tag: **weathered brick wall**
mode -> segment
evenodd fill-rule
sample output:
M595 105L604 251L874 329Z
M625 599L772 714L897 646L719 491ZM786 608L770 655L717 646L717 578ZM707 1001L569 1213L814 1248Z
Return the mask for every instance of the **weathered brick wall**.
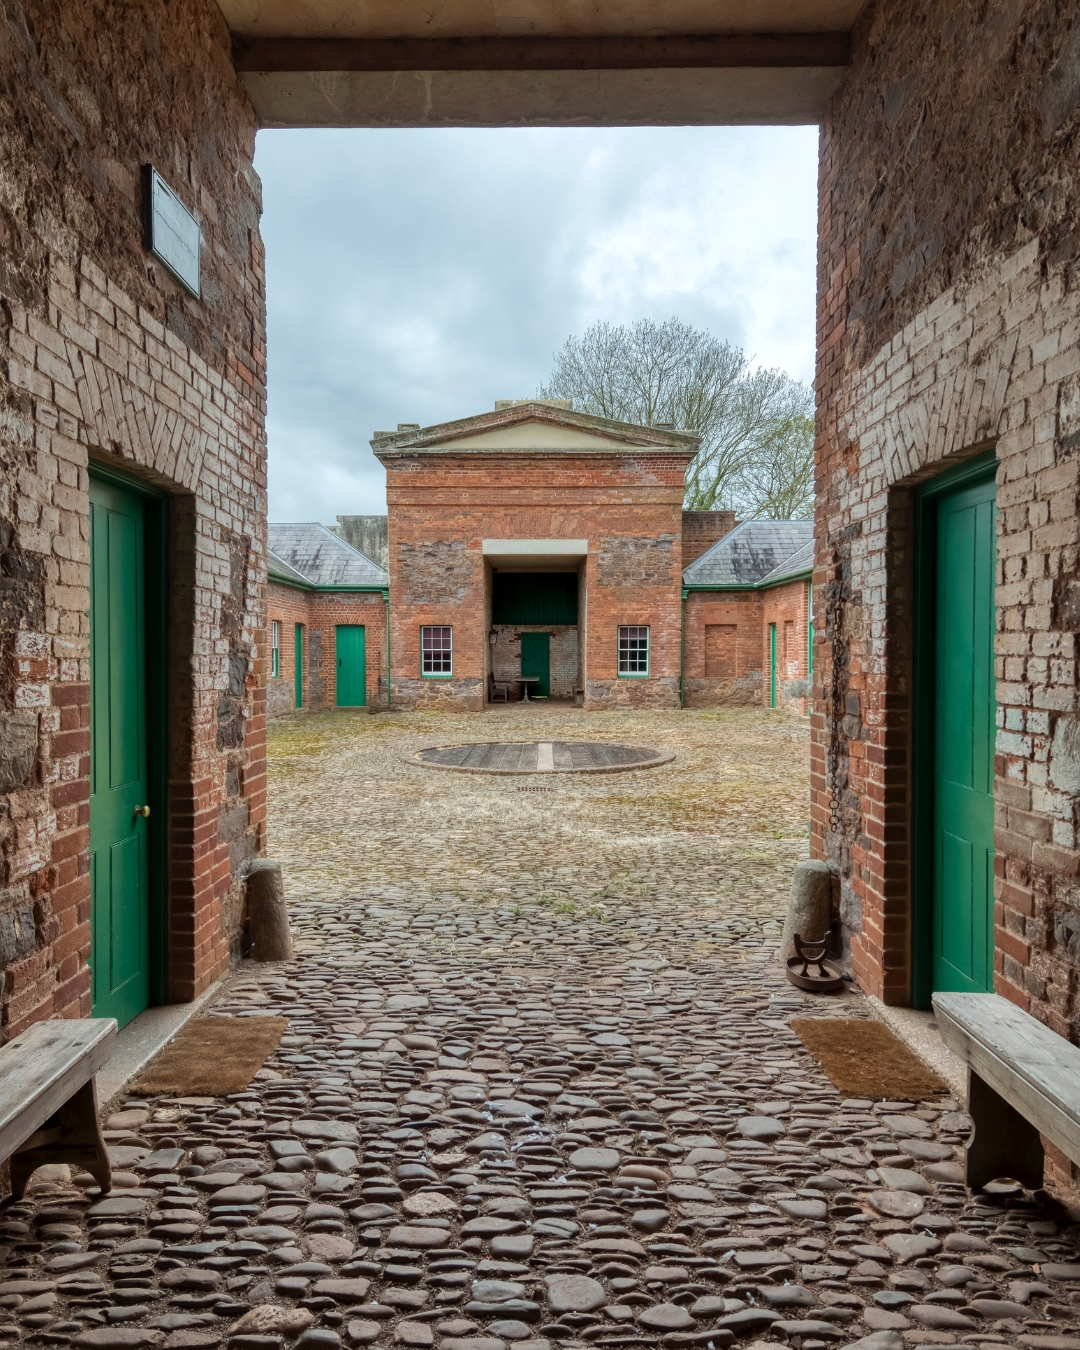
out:
M496 679L504 681L516 681L521 673L521 634L525 632L546 632L550 634L550 698L573 699L575 688L580 688L580 666L579 633L577 625L531 625L495 624L492 629L498 636L491 653L492 670ZM521 693L518 689L512 692L512 697Z
M767 588L761 592L762 608L762 647L766 685L769 679L767 667L769 659L769 627L776 624L776 657L777 677L776 706L799 716L805 716L809 703L808 661L809 653L809 599L807 583L801 579L781 585Z
M687 707L761 704L764 663L762 641L762 598L759 592L746 590L727 592L691 591L685 601L684 702Z
M684 511L682 513L682 539L681 562L683 570L721 538L732 531L737 523L734 511L723 510L703 511Z
M281 624L278 677L267 680L267 718L275 718L295 712L295 625L304 625L303 708L317 710L336 707L336 625L362 625L365 629L366 706L373 709L386 707L386 620L384 598L376 592L314 592L272 581L267 586L267 615L268 653L270 626L275 619Z
M386 609L382 595L374 592L341 593L316 593L313 597L310 622L312 631L321 635L321 666L318 672L318 685L312 677L312 707L336 707L336 625L363 625L365 632L366 708L375 709L386 708ZM315 644L313 640L310 660L314 666ZM316 686L321 690L321 702L316 702Z
M263 594L265 572L264 305L259 182L253 170L254 119L230 64L229 36L219 10L207 0L179 0L168 6L7 2L0 12L0 745L0 865L0 964L4 966L3 1032L10 1035L32 1019L89 1013L88 731L88 464L100 459L168 493L171 582L168 757L168 926L170 999L190 999L223 971L239 936L239 866L261 848L264 817ZM143 249L139 174L142 164L155 164L203 224L202 301L192 300Z
M483 539L589 539L580 626L587 706L677 706L680 646L681 510L684 459L680 456L633 452L550 456L544 459L511 452L455 455L445 452L387 461L390 556L393 707L483 708L491 656L487 637L490 575L482 554ZM623 680L617 676L617 628L624 623L651 627L651 677ZM420 673L420 627L428 624L454 627L454 678L425 680Z
M1080 428L1080 323L1078 185L1074 147L1080 124L1076 8L1038 0L991 6L923 0L880 0L865 11L854 34L852 66L822 128L820 172L817 536L813 743L813 849L836 865L855 974L865 988L891 1002L907 1002L910 988L910 814L911 488L940 468L995 446L998 468L996 989L1074 1041L1080 1040L1080 905L1076 805L1079 791L1076 665L1077 433Z

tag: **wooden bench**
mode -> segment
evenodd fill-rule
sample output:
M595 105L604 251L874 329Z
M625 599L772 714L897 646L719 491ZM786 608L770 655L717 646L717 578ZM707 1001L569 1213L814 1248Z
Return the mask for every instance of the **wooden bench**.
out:
M12 1198L20 1199L34 1169L49 1163L65 1163L85 1169L95 1178L104 1194L111 1189L111 1168L98 1117L94 1075L109 1059L118 1024L114 1019L56 1020L34 1024L0 1049L0 1158L10 1158Z
M1055 1143L1072 1161L1080 1163L1080 1050L1005 999L993 994L937 993L931 999L944 1044L967 1063L969 1074L968 1111L975 1127L966 1152L966 1182L973 1190L998 1177L1010 1177L1032 1190L1043 1185L1044 1148L1040 1134Z

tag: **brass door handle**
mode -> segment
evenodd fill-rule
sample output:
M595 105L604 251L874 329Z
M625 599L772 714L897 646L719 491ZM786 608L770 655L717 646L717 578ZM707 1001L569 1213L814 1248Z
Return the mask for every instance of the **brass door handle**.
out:
M134 807L134 815L138 817L148 818L150 815L150 805L144 805Z

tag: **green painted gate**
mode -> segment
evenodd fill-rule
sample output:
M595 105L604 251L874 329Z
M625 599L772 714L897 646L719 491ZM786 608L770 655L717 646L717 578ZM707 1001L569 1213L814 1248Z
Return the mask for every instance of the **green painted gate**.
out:
M538 676L538 684L529 686L530 697L534 694L550 697L550 633L522 632L521 637L521 676Z
M122 1027L148 1006L150 994L150 825L147 717L146 549L144 500L111 483L90 478L91 560L90 660L91 672L90 849L92 1010L95 1016L115 1017Z
M338 625L336 629L336 705L341 707L366 706L365 643L365 627L358 625Z
M923 903L929 986L916 990L916 1000L925 1006L932 991L986 992L993 989L993 768L996 702L993 656L995 625L995 465L982 461L956 479L947 477L924 493L920 512L918 615L916 750L922 769L915 782L923 798L916 815L916 846L925 831L929 852L916 878L929 893Z

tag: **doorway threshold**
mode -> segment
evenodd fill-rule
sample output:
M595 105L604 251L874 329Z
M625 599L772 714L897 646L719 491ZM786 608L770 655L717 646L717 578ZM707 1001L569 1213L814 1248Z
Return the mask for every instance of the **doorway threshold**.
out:
M140 1071L183 1026L214 1000L223 987L224 977L217 981L191 1002L150 1007L137 1016L117 1034L109 1062L97 1073L96 1078L99 1111L104 1111L114 1099L124 1091Z
M874 996L868 996L867 1001L874 1017L886 1024L903 1043L947 1084L959 1102L967 1103L967 1066L962 1059L946 1047L940 1036L933 1013L909 1007L886 1005Z

